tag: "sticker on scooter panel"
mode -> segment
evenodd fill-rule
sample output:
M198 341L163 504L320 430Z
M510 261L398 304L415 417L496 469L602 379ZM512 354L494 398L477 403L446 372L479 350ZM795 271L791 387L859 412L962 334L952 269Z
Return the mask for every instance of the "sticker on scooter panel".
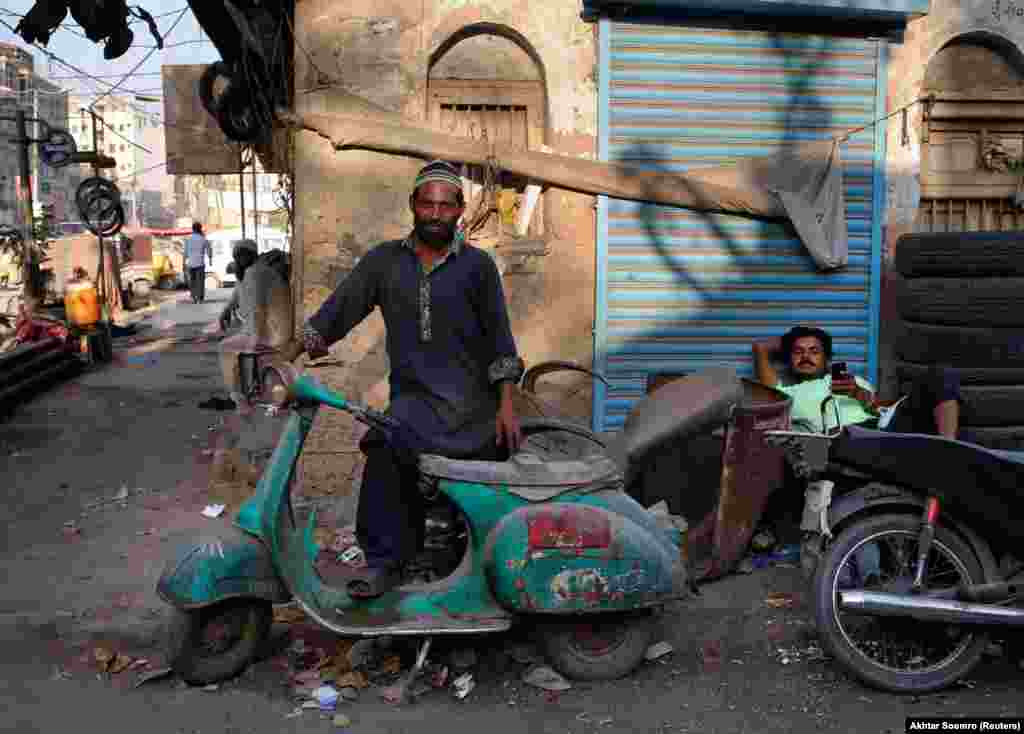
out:
M648 580L645 571L640 564L635 564L631 571L609 576L596 569L573 569L560 572L550 580L549 589L555 602L560 605L572 603L587 605L594 605L604 602L622 602L626 595L641 593L646 590Z
M553 505L535 508L527 519L528 531L528 549L532 551L546 549L563 549L608 548L611 544L612 535L610 518L607 513L599 509L585 505Z

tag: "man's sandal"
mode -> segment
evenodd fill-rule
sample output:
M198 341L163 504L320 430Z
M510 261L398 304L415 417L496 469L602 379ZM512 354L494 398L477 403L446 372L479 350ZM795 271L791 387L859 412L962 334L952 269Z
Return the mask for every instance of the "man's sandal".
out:
M360 599L375 598L391 590L401 584L403 576L401 566L396 564L386 566L369 568L353 569L345 586L346 591L353 598Z

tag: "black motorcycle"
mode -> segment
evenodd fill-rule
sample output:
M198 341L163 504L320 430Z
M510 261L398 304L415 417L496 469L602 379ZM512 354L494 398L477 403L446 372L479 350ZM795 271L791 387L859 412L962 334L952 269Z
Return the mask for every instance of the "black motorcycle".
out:
M1017 628L1024 626L1024 552L1024 494L1024 452L1000 451L965 442L918 434L900 434L851 426L829 435L783 431L770 432L765 440L784 449L796 475L807 480L802 563L812 580L815 617L823 648L847 670L869 685L894 692L919 693L940 689L967 675L981 661L991 633L1016 644Z

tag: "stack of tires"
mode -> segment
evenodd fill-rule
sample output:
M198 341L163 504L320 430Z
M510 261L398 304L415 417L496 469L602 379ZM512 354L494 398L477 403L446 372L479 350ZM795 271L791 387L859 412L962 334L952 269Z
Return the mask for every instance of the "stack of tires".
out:
M1024 232L916 233L904 236L897 242L895 264L897 274L896 303L900 318L895 369L901 392L907 391L909 382L934 365L956 368L960 376L964 400L961 410L961 438L993 449L1024 449Z

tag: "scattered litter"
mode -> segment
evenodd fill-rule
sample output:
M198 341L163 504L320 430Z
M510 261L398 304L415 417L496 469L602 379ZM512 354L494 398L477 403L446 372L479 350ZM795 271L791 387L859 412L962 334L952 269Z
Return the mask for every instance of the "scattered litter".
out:
M473 667L477 662L477 656L475 651L470 648L464 648L452 652L450 656L450 661L453 667L457 670L465 670Z
M301 705L301 709L320 709L320 705L318 701L314 700L310 700L305 702Z
M604 726L613 723L613 718L609 717L601 719L598 722L599 725Z
M321 686L313 691L313 697L317 702L322 710L334 710L337 704L340 694L338 690L331 686Z
M125 655L119 654L108 664L108 672L112 674L118 674L129 668L133 661L133 659Z
M212 504L205 507L201 514L209 518L217 518L223 513L226 507L224 504Z
M332 720L333 725L344 728L352 725L351 719L343 714L336 714Z
M129 667L130 670L136 670L140 668L145 667L149 665L149 660L145 658L139 658L134 660Z
M395 674L401 672L401 659L397 656L391 656L384 660L379 671L382 673L389 674Z
M357 671L352 671L343 675L334 682L340 688L350 688L362 690L369 686L369 681L364 673Z
M220 685L216 683L212 683L214 684L210 684L203 686L202 690L210 692L219 691Z
M107 672L112 661L116 658L116 654L108 648L102 647L96 647L93 652L93 657L101 672Z
M115 496L114 495L113 501L126 501L129 497L130 493L126 485L122 485L122 486Z
M405 686L402 684L396 684L396 685L384 687L379 690L379 696L387 703L394 705L400 704L404 701L405 693Z
M524 682L535 687L548 691L557 692L571 689L572 685L564 677L548 666L538 665L532 667L525 671L522 678Z
M650 646L645 653L645 659L649 661L654 661L674 651L674 647L669 643L665 641L661 641Z
M779 563L799 563L800 559L800 545L799 544L789 545L770 553L760 554L748 557L752 567L756 569L761 569L776 565Z
M56 667L53 675L50 680L69 680L73 677L69 672L59 667Z
M165 667L146 672L139 676L134 687L137 688L146 683L154 680L161 679L169 675L173 672L171 667Z
M285 715L286 719L296 718L302 715L304 709L301 706L296 708L290 713Z
M339 559L344 563L351 565L363 560L364 556L362 549L356 546L351 546L339 555Z
M510 650L510 655L515 662L528 665L539 662L541 658L535 646L529 643L521 643L513 646Z
M294 606L286 606L284 607L275 607L273 611L273 622L287 624L292 624L304 621L306 618L305 612L300 607Z
M790 608L794 606L796 602L796 595L792 593L778 592L771 592L764 602L769 606L775 608Z
M73 537L81 535L81 530L73 521L64 524L61 532L68 537Z
M436 688L443 688L447 683L449 671L448 666L443 666L432 675L431 680L431 684Z
M461 700L466 698L475 687L475 682L471 673L465 673L454 680L452 684L456 698Z
M154 531L150 529L139 531L135 534L138 536L145 536L152 535Z

